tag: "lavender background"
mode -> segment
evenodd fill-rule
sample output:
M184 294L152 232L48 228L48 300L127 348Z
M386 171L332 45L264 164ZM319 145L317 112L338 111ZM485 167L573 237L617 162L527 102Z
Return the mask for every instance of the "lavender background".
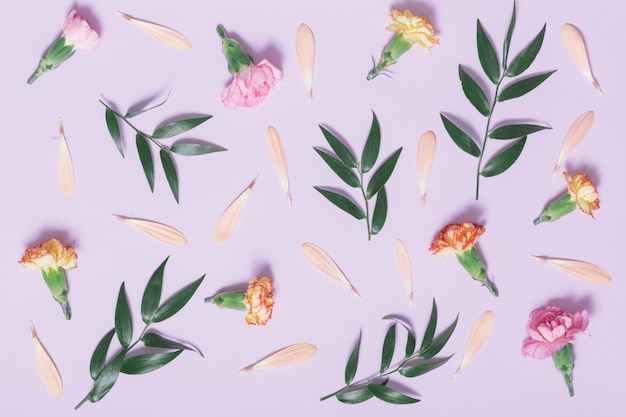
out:
M289 2L278 0L223 2L175 1L38 1L5 3L2 31L4 58L1 82L4 147L0 155L3 190L3 249L0 253L2 341L0 349L0 399L4 415L98 416L177 413L194 416L228 412L315 416L378 415L400 416L415 413L430 417L466 414L491 416L559 413L572 416L617 414L624 385L623 265L624 145L620 120L625 96L618 31L623 7L611 1L520 0L510 55L514 56L548 23L543 49L527 74L559 70L532 94L497 105L494 121L526 120L549 124L553 129L532 135L516 165L500 176L481 180L481 200L474 201L475 159L460 151L442 129L440 110L464 120L473 134L483 131L485 122L464 97L457 74L458 63L484 81L475 46L476 17L480 19L500 54L513 3L509 1L341 1ZM92 386L88 364L95 345L112 326L115 302L121 281L125 281L136 330L140 327L140 298L151 273L167 255L164 297L205 273L205 281L183 312L154 328L199 347L206 357L186 352L169 365L144 377L121 375L114 389L100 402L72 410ZM438 302L441 330L460 313L458 327L441 355L455 355L444 367L417 379L391 378L395 383L423 400L417 405L395 406L373 399L356 407L318 398L342 386L345 362L361 330L363 335L358 379L378 370L383 337L389 324L379 318L392 313L410 320L419 336L424 332L433 296ZM372 109L378 115L382 132L381 159L402 145L403 153L388 185L389 215L383 231L368 243L364 224L333 207L311 187L341 185L311 147L327 147L317 124L325 124L360 153L369 129ZM180 205L174 201L160 166L156 166L154 195L149 192L135 149L132 130L122 126L127 157L122 159L107 132L101 98L123 112L138 103L158 103L171 91L167 104L135 119L147 131L176 116L210 114L215 117L186 136L225 146L229 152L176 159L180 183ZM589 336L577 336L573 399L551 362L523 358L520 353L529 311L547 305L590 311ZM564 136L574 119L589 109L596 113L591 133L564 165L571 173L586 171L599 189L601 205L595 220L577 211L553 224L531 224L546 203L565 191L564 181L550 176ZM223 107L218 96L230 80L215 27L220 23L259 61L265 57L284 71L284 78L261 106L233 111ZM392 36L385 29L391 8L409 9L429 17L441 42L429 56L414 47L392 69L394 79L382 76L367 82L366 73ZM483 222L487 230L477 245L501 294L497 300L470 278L454 259L437 259L426 250L436 233L449 222ZM76 246L79 268L67 273L73 318L67 322L37 272L25 270L17 262L25 249L52 237ZM243 314L203 304L203 298L225 288L245 285L252 276L266 274L275 280L274 318L264 327L246 326ZM98 50L82 51L29 86L25 83L41 56L60 33L64 19L73 7L86 16L102 37ZM560 42L562 24L573 23L583 32L596 78L606 94L600 96L573 65ZM614 276L611 284L596 287L529 258L531 254L584 260L602 266ZM315 343L318 353L298 366L240 374L238 370L280 348L298 342ZM259 178L232 239L220 248L211 245L212 228L222 212L257 174ZM314 30L317 46L312 103L308 102L295 55L295 30L304 21ZM51 397L39 379L29 328L32 320L65 381L62 399ZM362 295L360 300L312 267L300 252L301 243L315 242L333 257ZM169 50L118 16L116 10L172 27L186 35L194 45L190 51ZM111 213L153 219L176 227L188 236L188 246L171 247L111 218ZM496 322L489 340L461 376L451 382L473 323L484 310L493 310ZM438 145L425 208L420 208L415 159L418 139L426 129L436 132ZM286 148L294 205L288 208L265 145L265 128L275 126ZM76 173L74 198L64 199L57 185L58 117L62 117ZM393 243L400 238L412 256L415 303L411 310L395 260ZM488 143L488 156L500 148L496 142Z

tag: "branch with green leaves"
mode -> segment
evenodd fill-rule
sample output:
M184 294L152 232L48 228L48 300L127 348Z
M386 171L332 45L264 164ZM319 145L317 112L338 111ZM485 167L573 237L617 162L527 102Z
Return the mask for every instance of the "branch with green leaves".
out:
M100 401L112 388L116 382L120 373L135 375L148 373L158 369L172 361L181 354L183 350L192 350L202 355L199 351L192 347L167 338L157 333L148 330L152 324L161 322L173 316L183 308L194 294L204 279L204 275L183 288L165 302L161 303L161 297L163 274L169 256L161 264L152 275L144 291L141 306L141 315L145 326L136 340L132 343L133 331L133 325L125 289L125 283L122 283L119 291L114 318L114 327L100 341L93 352L90 363L90 375L94 382L93 388L75 408L79 408L87 401L94 403ZM121 349L106 365L106 360L114 334L117 336ZM131 356L131 350L140 342L147 348L155 349L153 352Z
M376 375L358 382L353 382L357 371L361 338L360 336L348 360L345 370L345 387L323 397L319 400L323 401L334 396L341 402L348 404L355 404L363 402L375 397L393 404L409 404L418 402L421 400L402 393L388 386L389 376L396 373L408 378L413 378L429 372L445 364L451 357L433 359L443 348L448 341L455 329L458 319L458 315L452 324L447 327L440 335L435 338L437 319L437 310L435 300L433 300L431 315L419 349L417 351L415 334L407 324L391 316L386 316L382 318L394 321L386 333L383 344L380 370ZM397 366L391 367L396 343L396 329L398 323L407 331L407 338L404 355Z
M151 191L154 192L154 164L150 144L155 145L159 150L159 155L165 175L176 202L179 203L179 191L177 170L173 160L173 154L187 156L200 155L227 150L225 148L207 143L203 143L195 140L179 140L170 146L165 145L158 140L168 139L186 132L209 120L213 116L209 115L199 117L182 119L167 123L157 127L152 134L147 134L136 127L131 123L130 119L164 104L167 100L167 97L163 102L146 109L130 111L123 115L116 111L109 105L100 99L100 101L105 107L105 118L109 133L120 154L124 157L124 150L119 122L120 120L124 122L136 132L136 146L140 161Z
M366 187L364 183L364 175L372 170L377 161L380 148L380 127L376 115L373 111L373 118L370 130L361 156L361 160L357 163L356 157L346 145L321 125L319 126L328 143L336 155L334 155L316 147L314 149L335 174L349 186L355 188L359 188L364 199L365 211L350 198L328 189L316 186L314 188L333 204L358 220L366 219L368 239L380 232L386 220L387 212L387 197L385 189L385 185L393 172L401 152L402 148L397 149L391 156L378 167L372 175ZM376 196L375 204L371 218L369 202Z
M513 165L523 150L528 135L551 127L534 124L506 124L492 129L491 123L496 103L520 97L535 89L557 70L549 71L518 80L506 85L500 93L500 89L505 79L518 77L528 69L535 59L541 48L546 28L545 24L539 33L526 48L509 63L508 58L509 48L516 21L516 9L514 4L512 16L504 42L501 65L494 48L480 21L477 19L477 49L481 66L488 79L496 87L491 102L478 82L459 65L459 76L465 96L479 113L487 118L485 132L481 148L476 141L441 112L441 117L444 127L452 139L460 149L473 156L478 158L476 177L476 201L479 196L480 176L489 177L501 174ZM519 139L513 144L499 152L483 166L482 163L488 139L505 140Z

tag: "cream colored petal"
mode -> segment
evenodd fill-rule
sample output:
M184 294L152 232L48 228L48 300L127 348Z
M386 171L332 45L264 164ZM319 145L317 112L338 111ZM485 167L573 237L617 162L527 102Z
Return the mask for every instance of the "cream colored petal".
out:
M594 284L605 284L611 282L611 277L607 271L595 265L582 261L557 258L553 258L542 256L531 256L531 257L540 261L554 265L574 276L581 279Z
M485 311L476 321L470 333L462 359L461 363L458 368L453 377L453 380L457 378L463 370L477 353L487 339L491 332L493 327L493 313L490 311Z
M417 157L417 168L420 192L421 194L421 202L422 208L425 204L426 190L436 150L436 137L433 131L426 131L421 137L418 144Z
M315 55L315 39L310 27L303 23L299 25L299 26L296 32L296 52L300 68L305 84L307 91L307 95L310 102L312 99L312 83Z
M246 202L251 191L255 184L257 179L255 178L233 202L227 207L218 220L213 230L212 239L213 243L218 246L223 245L230 238L236 227Z
M315 354L317 349L314 345L307 343L300 343L298 344L290 345L271 354L259 361L242 369L240 372L246 372L258 369L266 368L270 368L295 365L302 362L310 358Z
M395 249L396 258L400 271L404 283L409 297L409 302L411 307L413 307L412 277L412 273L409 255L407 250L405 246L400 239L396 240Z
M41 377L47 390L56 397L61 397L63 390L63 383L59 372L51 357L41 343L38 337L33 324L31 322L31 329L32 337L34 342L36 358L38 365Z
M130 21L158 41L167 46L175 49L186 50L191 48L191 43L187 38L178 32L170 28L154 23L140 19L135 18L119 11L117 13L125 19Z
M558 171L565 160L569 155L587 135L592 126L594 119L594 111L586 111L577 118L570 127L564 139L559 156L552 175L554 176Z
M282 142L278 133L274 127L268 126L266 133L266 140L270 155L273 163L286 196L288 205L291 206L292 202L289 186L288 170L286 158Z
M317 268L322 272L346 286L352 293L358 297L360 297L358 291L354 288L345 275L334 261L324 250L312 243L307 242L302 244L302 250L306 258Z
M602 95L603 93L600 87L594 78L591 71L585 44L581 33L576 27L568 23L567 23L562 27L561 34L562 41L567 52L576 65L583 74Z
M149 220L131 218L118 215L112 215L117 219L123 222L131 225L153 237L165 243L180 246L187 244L187 238L181 232L170 226L157 222Z
M65 135L63 125L61 120L59 117L60 144L58 164L58 179L61 191L66 198L70 198L73 196L75 184L75 179L73 165Z

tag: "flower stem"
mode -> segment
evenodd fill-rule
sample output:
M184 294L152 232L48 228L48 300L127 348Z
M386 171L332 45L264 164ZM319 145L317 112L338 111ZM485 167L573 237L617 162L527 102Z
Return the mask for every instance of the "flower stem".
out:
M360 165L357 169L359 173L360 179L359 184L365 203L365 215L367 226L368 240L371 240L371 227L369 215L369 204L368 200L366 196L365 190L363 186L363 173L361 170Z

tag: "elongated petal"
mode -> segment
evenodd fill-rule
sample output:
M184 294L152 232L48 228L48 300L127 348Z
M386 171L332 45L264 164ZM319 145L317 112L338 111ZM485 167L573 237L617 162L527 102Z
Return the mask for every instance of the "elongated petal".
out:
M410 306L413 307L412 277L412 273L410 261L408 252L403 242L398 239L396 241L395 248L396 258L400 271L402 277L409 297Z
M476 321L470 333L462 359L461 363L458 368L453 377L454 381L458 376L476 354L487 339L491 332L493 327L493 313L490 311L485 311Z
M173 245L181 246L187 244L187 238L179 231L170 226L155 221L140 219L136 219L118 215L112 215L117 219L123 222L131 225L146 233L160 241Z
M59 117L60 144L58 164L58 178L61 191L66 198L72 198L74 191L75 179L73 165L65 135L63 125L61 120Z
M229 239L237 225L245 204L252 189L256 182L256 177L233 202L227 207L218 220L213 230L212 239L213 243L218 246L222 245Z
M305 24L303 23L299 25L296 34L296 51L299 64L307 91L307 95L310 102L312 99L312 82L315 54L315 41L314 36L310 28Z
M305 256L314 266L327 275L343 284L354 294L358 297L360 297L360 293L355 289L333 259L323 250L314 244L307 242L302 244L302 250Z
M561 34L562 41L567 52L576 65L583 74L602 95L603 93L599 85L594 78L591 71L585 44L582 36L579 30L574 26L568 23L567 23L562 27Z
M240 372L246 372L258 369L295 365L308 359L314 355L317 349L314 345L307 343L300 343L298 344L290 345L271 354L259 361L242 369Z
M417 153L417 166L419 185L421 196L421 203L422 207L425 205L426 189L430 173L436 150L436 137L433 131L426 131L421 137L419 141Z
M557 258L553 258L542 256L532 256L534 259L554 265L576 277L594 284L605 284L611 282L612 279L608 272L601 268L595 265L582 261Z
M594 111L586 111L577 118L570 127L564 139L559 156L552 175L554 176L558 171L562 164L569 155L587 135L594 121Z
M286 195L288 205L291 206L292 202L289 186L288 171L286 158L282 142L275 128L269 125L266 132L266 139L272 161L279 177L279 179Z
M41 343L38 337L33 324L31 322L31 331L34 344L36 357L41 377L47 390L56 397L62 397L63 387L62 380L59 372L51 357Z
M117 13L124 18L130 21L154 38L166 46L177 49L186 50L191 48L191 43L185 36L174 30L164 26L140 19L138 19L124 13L118 11Z

